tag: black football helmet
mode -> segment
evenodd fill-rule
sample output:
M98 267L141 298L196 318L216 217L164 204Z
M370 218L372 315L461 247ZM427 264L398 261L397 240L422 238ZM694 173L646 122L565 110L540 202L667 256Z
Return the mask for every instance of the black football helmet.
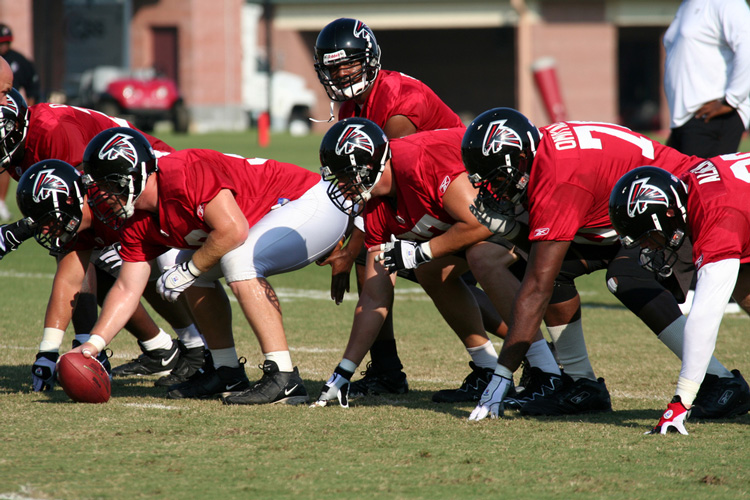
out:
M316 72L330 99L334 101L345 101L363 93L373 84L380 69L380 50L375 37L369 27L359 20L347 18L340 18L328 24L318 35L314 49ZM358 63L360 65L357 72L344 76L335 75L335 70L339 67Z
M114 127L99 133L88 144L83 154L84 185L88 192L88 202L94 213L100 220L114 229L118 229L135 212L134 204L145 187L148 176L157 171L157 160L149 141L137 130L124 127Z
M687 232L686 209L688 195L685 183L667 171L653 166L645 166L634 169L626 174L615 184L609 200L609 215L613 226L620 236L621 244L627 248L642 246L640 261L643 266L663 277L669 276L677 259L677 251L683 243Z
M42 246L54 253L63 253L65 247L70 246L77 236L77 231L81 223L84 200L84 193L80 174L76 168L66 162L54 159L49 159L38 162L25 171L19 180L17 188L17 205L24 216L32 219L35 226L34 237Z
M7 104L0 106L0 173L4 172L11 165L19 164L23 157L23 145L28 130L29 118L29 111L25 100L16 89L11 89L7 95Z
M479 189L478 199L487 207L500 212L512 211L524 199L536 150L541 138L539 130L522 114L510 108L494 108L483 113L473 120L467 128L462 141L462 159L472 184Z
M376 123L363 118L355 117L341 120L331 127L322 140L320 148L321 175L324 180L330 182L327 192L329 197L341 211L351 216L356 216L362 213L365 203L370 199L372 190L379 180L384 170L386 162L391 157L389 143L385 134Z

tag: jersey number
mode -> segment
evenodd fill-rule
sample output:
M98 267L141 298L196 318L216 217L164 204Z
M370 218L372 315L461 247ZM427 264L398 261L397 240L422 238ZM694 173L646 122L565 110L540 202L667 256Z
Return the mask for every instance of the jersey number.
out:
M750 166L750 153L735 153L720 156L722 160L729 161L735 160L735 163L732 164L730 168L737 179L750 184L750 172L747 167Z
M653 143L646 137L634 134L628 130L593 124L587 124L585 125L575 125L572 127L578 138L581 149L603 149L601 140L594 137L593 133L605 134L628 142L638 147L641 151L643 157L653 160L655 156Z
M451 225L441 221L426 213L415 225L412 230L399 236L399 239L412 240L429 239L435 236L432 230L433 228L442 231L446 231Z

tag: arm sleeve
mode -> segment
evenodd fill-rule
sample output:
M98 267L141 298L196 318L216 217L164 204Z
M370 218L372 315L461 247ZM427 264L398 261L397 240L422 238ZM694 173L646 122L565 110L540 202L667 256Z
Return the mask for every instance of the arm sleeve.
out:
M682 365L680 377L700 384L704 377L717 340L718 332L725 308L729 301L737 280L740 263L739 259L727 259L707 264L698 271L694 300L685 327Z

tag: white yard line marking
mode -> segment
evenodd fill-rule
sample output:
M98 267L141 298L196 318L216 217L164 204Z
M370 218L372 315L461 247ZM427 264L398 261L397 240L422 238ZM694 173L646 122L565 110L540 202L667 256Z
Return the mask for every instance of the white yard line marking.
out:
M137 408L151 409L164 410L176 410L185 409L182 407L173 406L161 404L132 403L124 403L122 406Z

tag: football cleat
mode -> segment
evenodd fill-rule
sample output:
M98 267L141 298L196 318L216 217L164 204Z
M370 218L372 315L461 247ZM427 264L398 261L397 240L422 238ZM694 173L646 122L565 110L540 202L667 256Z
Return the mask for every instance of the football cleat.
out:
M517 391L515 395L507 397L503 402L506 409L520 409L529 402L548 396L561 389L564 384L563 378L569 376L546 373L536 367L529 367L525 372L527 376L523 389Z
M603 412L608 412L612 410L610 397L603 378L600 378L596 381L582 378L574 382L567 375L561 387L547 396L537 398L524 404L520 411L521 415L546 416L556 416Z
M259 367L263 372L261 379L248 389L241 392L228 395L222 398L223 403L229 405L285 404L294 405L309 402L309 396L296 366L292 372L281 372L274 361L267 360Z
M470 402L479 401L483 392L492 378L494 372L494 368L479 368L473 361L469 361L469 365L472 371L464 380L459 389L451 389L441 390L433 394L432 401L438 403L447 403Z
M715 419L728 418L742 415L750 411L750 388L738 369L732 370L733 378L720 378L716 375L706 374L694 401L691 410L690 419Z
M186 381L168 388L167 397L171 399L183 399L187 398L198 399L220 398L234 392L240 392L250 388L250 383L244 370L245 358L240 358L238 367L221 366L214 369L200 370Z
M191 348L187 348L179 341L181 353L177 363L170 373L161 377L154 382L154 386L164 387L168 387L182 383L186 381L203 367L207 357L205 353L210 352L202 346ZM211 360L209 365L214 366Z
M400 368L397 370L387 370L369 361L365 371L361 372L363 378L351 383L349 393L349 398L352 399L369 395L392 394L407 394L409 389L406 374Z
M180 359L180 347L178 341L173 340L170 349L158 349L147 351L139 340L138 345L143 353L137 358L133 359L129 362L112 369L112 375L116 377L123 376L163 375L168 373L177 366Z

